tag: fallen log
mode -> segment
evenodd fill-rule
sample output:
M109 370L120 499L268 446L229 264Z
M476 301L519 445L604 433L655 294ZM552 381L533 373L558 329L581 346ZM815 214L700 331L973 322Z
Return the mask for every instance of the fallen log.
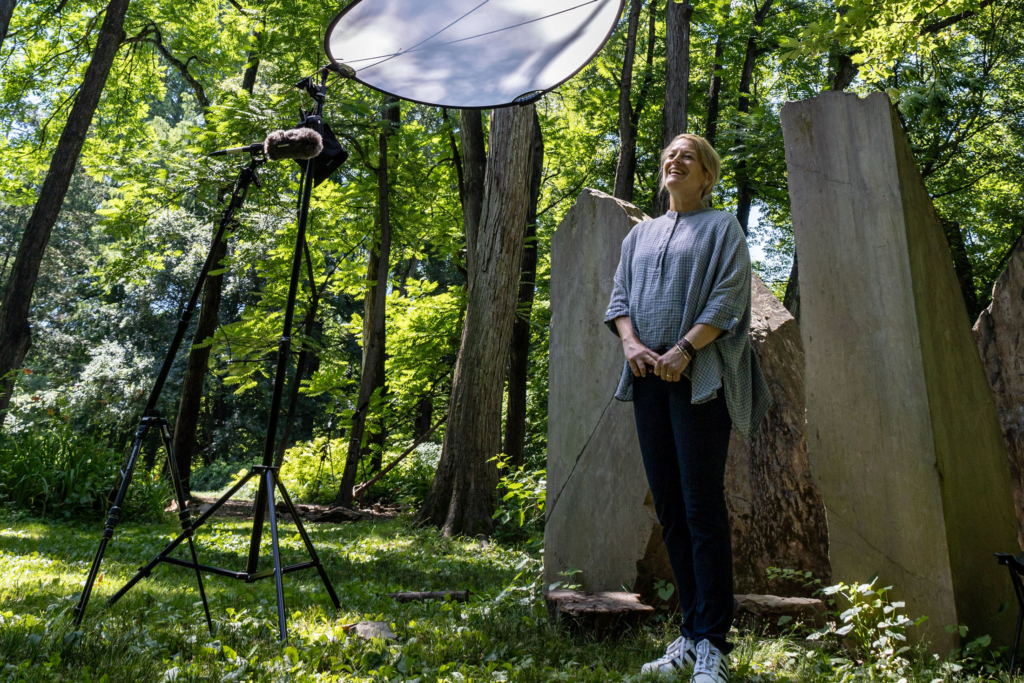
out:
M426 601L433 600L450 600L463 603L468 602L470 592L468 590L456 591L446 590L444 591L399 592L388 593L388 596L400 602Z

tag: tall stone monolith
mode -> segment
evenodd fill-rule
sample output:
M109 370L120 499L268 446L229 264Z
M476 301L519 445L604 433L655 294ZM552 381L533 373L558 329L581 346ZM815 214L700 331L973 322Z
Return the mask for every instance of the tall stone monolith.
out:
M547 517L545 545L545 580L550 585L567 569L581 569L580 582L588 590L633 590L654 601L656 579L673 580L639 454L632 404L615 401L613 395L623 364L621 346L602 324L624 236L645 217L636 207L589 188L582 193L552 238ZM733 534L736 592L764 592L770 589L764 572L768 565L808 570L825 579L829 574L824 510L810 475L803 424L803 352L796 322L755 275L753 285L751 337L776 401L758 433L750 443L734 432L725 484Z
M826 507L833 580L866 582L877 573L881 585L894 585L910 616L928 615L921 634L940 652L956 646L956 636L945 633L945 625L966 624L972 637L987 633L1003 643L1012 639L1012 619L998 610L1014 597L1004 568L997 565L992 554L1018 548L1010 474L999 421L972 335L945 237L895 113L884 93L865 97L836 92L783 106L782 118L796 246L800 255L801 327L806 357L807 434L811 467Z

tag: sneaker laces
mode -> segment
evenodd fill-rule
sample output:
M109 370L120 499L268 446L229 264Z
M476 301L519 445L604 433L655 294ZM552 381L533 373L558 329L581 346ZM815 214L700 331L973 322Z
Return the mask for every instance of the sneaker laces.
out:
M712 675L717 675L720 662L720 652L717 648L711 647L709 640L703 640L696 645L697 655L697 659L694 670L697 672L706 673Z
M684 643L684 637L680 636L667 647L665 655L657 659L654 663L663 664L682 659L682 647Z

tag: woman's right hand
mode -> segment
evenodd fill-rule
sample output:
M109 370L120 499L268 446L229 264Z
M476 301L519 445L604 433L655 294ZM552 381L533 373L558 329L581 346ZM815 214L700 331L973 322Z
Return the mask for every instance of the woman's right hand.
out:
M635 377L645 377L648 369L647 364L654 366L659 358L657 354L645 346L638 338L633 330L628 316L622 316L614 320L622 341L624 354Z

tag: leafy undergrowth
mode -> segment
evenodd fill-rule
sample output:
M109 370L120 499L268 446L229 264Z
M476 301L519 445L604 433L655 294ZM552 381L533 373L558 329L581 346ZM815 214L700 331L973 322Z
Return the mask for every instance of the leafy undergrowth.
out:
M336 613L313 571L294 573L284 579L291 641L283 646L277 639L274 587L268 580L251 585L214 576L205 577L216 630L212 637L206 630L194 577L187 570L163 565L113 607L104 600L176 534L173 525L122 525L109 551L82 630L75 632L69 616L98 540L98 528L36 520L0 516L0 681L339 681L595 681L640 681L639 665L659 655L674 637L675 625L663 616L615 641L601 642L549 626L538 589L539 551L439 536L434 530L414 529L405 518L388 523L312 526L311 533L343 605ZM887 678L796 636L770 639L737 633L733 681L774 682ZM200 532L198 549L202 563L241 569L250 534L245 521L217 520ZM396 603L385 595L393 590L471 589L471 603ZM363 641L340 627L361 620L387 621L398 636L397 642ZM940 671L943 678L966 678L966 672L923 662L899 673L908 681L930 683ZM282 541L284 563L304 561L301 542L289 527ZM260 566L271 566L267 552Z

